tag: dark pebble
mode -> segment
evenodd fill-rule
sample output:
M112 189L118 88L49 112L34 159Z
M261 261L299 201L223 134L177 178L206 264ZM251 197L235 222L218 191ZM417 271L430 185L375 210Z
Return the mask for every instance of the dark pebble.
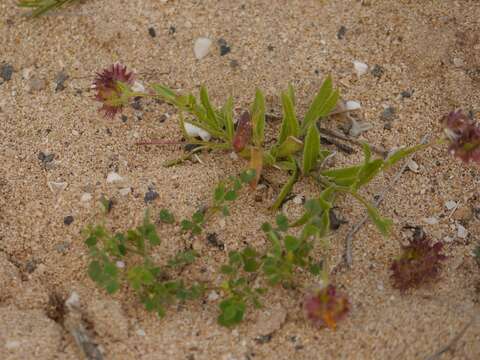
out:
M330 229L333 230L337 230L341 227L340 226L347 223L347 221L338 218L336 213L334 210L330 210L329 214L330 224Z
M63 91L65 88L65 84L64 86L65 81L70 77L62 71L58 73L54 81L56 85L55 90L56 92Z
M131 105L133 109L138 110L142 110L141 98L139 97L135 97L134 100Z
M224 249L224 243L218 240L218 237L216 233L211 233L207 234L207 241L209 244L210 245L215 247L223 251Z
M273 51L274 50L274 46L270 45L268 45L267 48L268 51Z
M187 152L190 152L194 150L196 148L200 146L199 144L187 144L184 146L184 150Z
M36 269L37 268L37 264L35 260L28 260L25 266L25 270L29 273L33 273Z
M392 128L392 123L390 122L388 122L384 124L384 129L387 130L391 130Z
M172 25L172 26L169 27L169 35L172 35L176 33L176 27Z
M371 73L374 77L379 78L383 75L385 71L384 68L377 64L376 64L371 71Z
M162 123L163 123L167 120L167 116L164 114L163 113L160 117L159 122Z
M149 35L153 38L157 37L156 36L156 32L154 28L153 27L149 27L148 30Z
M220 48L220 56L223 56L227 54L231 51L231 49L228 45L225 39L221 38L218 40L218 44Z
M407 91L402 91L401 93L401 97L404 98L411 98L413 93L413 91L405 90Z
M38 159L43 163L46 164L52 162L54 160L55 154L46 154L42 152L41 151L38 155Z
M10 81L14 70L12 65L8 64L2 64L0 67L0 77L5 81Z
M385 108L381 115L381 119L385 121L390 121L394 118L395 114L395 108L390 106L386 108Z
M321 72L317 69L313 72L317 75L321 74L319 73Z
M56 245L55 244L55 249L58 253L65 254L68 250L70 248L70 244L67 242L63 242Z
M129 118L125 115L122 115L121 118L122 122L126 123L128 119Z
M159 194L155 191L153 189L149 188L148 192L145 194L144 199L145 203L149 203L152 202L159 197Z
M70 215L67 216L63 218L65 219L63 220L64 224L68 226L69 225L73 223L74 219L74 217Z
M259 344L264 344L270 342L272 339L272 335L270 334L266 335L261 335L255 338L255 341Z
M345 35L346 35L347 29L346 27L342 25L339 29L337 33L337 38L340 40L344 39Z

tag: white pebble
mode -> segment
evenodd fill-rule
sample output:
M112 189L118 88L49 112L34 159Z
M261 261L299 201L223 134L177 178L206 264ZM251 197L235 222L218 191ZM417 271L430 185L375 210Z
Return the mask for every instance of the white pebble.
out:
M457 236L462 239L465 239L468 235L468 231L465 227L460 224L458 224L457 227Z
M352 111L361 109L361 104L359 102L351 100L345 102L345 110Z
M454 201L450 200L446 202L445 201L445 206L447 210L451 210L455 208L457 205L458 204Z
M56 193L62 191L66 189L68 185L68 183L64 182L58 182L49 181L47 184L50 190L54 193Z
M415 173L419 173L419 165L413 160L409 160L407 164L408 169L413 172Z
M453 241L454 239L453 237L449 236L445 236L443 239L443 240L445 243L449 243Z
M142 329L138 329L136 332L136 333L138 336L142 336L142 337L146 335L145 331Z
M303 204L304 200L304 196L300 195L296 195L298 196L295 196L293 200L292 200L294 204L299 205Z
M188 136L195 137L199 137L204 141L209 141L211 138L211 134L206 131L198 127L187 122L184 123L185 127L185 130Z
M126 187L126 188L119 189L119 191L120 195L125 196L126 196L131 192L131 188L130 187Z
M22 76L25 80L29 80L31 78L34 71L35 70L34 67L30 67L22 70Z
M359 136L364 132L369 130L373 127L372 124L365 122L359 122L354 119L352 119L352 125L349 131L349 135L355 138Z
M195 57L199 60L205 57L210 52L210 48L212 44L212 42L209 38L201 37L196 40L194 46L194 51Z
M89 193L83 193L81 196L80 201L83 202L87 202L91 200L92 200L92 195Z
M353 61L354 68L356 73L359 77L367 73L368 69L368 65L364 63L357 60Z
M219 294L215 291L211 291L208 296L208 300L210 301L214 301L218 299L219 298Z
M430 218L425 218L423 219L425 223L429 225L433 225L438 224L439 220L435 217L428 217Z
M132 87L132 89L134 92L138 92L142 93L145 92L145 88L141 82L137 81L135 81Z
M106 182L109 183L119 182L123 180L123 179L118 173L114 172L110 172L107 176Z
M121 261L116 261L116 267L120 269L126 268L125 267L125 262Z
M65 302L66 307L69 309L79 308L80 306L80 298L79 294L75 291L72 291L72 292L68 298Z
M229 155L230 158L235 161L239 159L238 155L234 152L231 152Z

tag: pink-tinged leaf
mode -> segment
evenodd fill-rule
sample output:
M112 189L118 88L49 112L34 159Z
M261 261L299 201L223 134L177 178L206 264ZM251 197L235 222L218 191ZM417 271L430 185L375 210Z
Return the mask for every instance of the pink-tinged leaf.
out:
M237 153L242 151L246 147L250 140L252 135L252 128L251 117L248 111L246 111L242 114L237 126L236 131L233 140L232 144L234 149Z

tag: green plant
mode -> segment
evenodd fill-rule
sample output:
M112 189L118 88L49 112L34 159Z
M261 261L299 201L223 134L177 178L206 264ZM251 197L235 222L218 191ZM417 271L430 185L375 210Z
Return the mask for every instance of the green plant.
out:
M37 17L49 11L55 10L59 8L79 0L20 0L17 4L19 7L32 9L30 16Z

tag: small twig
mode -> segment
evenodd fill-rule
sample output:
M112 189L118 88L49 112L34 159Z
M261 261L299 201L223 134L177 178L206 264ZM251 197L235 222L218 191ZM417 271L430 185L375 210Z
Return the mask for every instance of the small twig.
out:
M347 235L345 239L345 260L348 267L351 267L353 262L352 247L353 237L359 230L368 219L370 217L366 214L358 223L354 225ZM410 155L395 175L393 179L387 187L376 197L373 204L377 207L380 205L388 191L390 191L398 181L401 177L407 168L409 161L413 158L414 154ZM426 145L428 137L426 134L422 139L420 143Z
M329 129L318 127L319 131L321 134L330 136L353 144L359 146L363 146L363 142L359 140L343 134L337 131ZM369 144L372 151L378 154L383 157L387 157L388 151L380 147L373 145Z
M444 353L453 349L457 343L462 337L473 323L474 323L475 319L476 318L472 318L462 329L452 340L445 345L443 346L433 354L424 359L427 360L435 360L439 358Z

